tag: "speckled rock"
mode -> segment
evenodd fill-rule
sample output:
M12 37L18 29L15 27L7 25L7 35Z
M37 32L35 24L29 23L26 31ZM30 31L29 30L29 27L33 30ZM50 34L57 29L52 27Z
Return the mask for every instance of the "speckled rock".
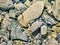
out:
M44 7L44 3L42 1L38 1L36 2L29 7L23 14L22 17L23 15L22 19L19 20L19 22L22 26L26 27L30 21L35 19L39 17L39 15L40 17Z

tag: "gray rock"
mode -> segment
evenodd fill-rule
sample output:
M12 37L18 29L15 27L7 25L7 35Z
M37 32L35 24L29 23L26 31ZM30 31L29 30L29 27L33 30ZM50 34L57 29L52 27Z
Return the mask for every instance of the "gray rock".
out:
M60 34L58 34L57 36L57 40L60 44Z
M42 19L48 24L52 25L57 23L54 19L47 14L47 12L44 12L42 16Z
M17 22L13 20L12 19L10 26L9 27L11 31L11 39L20 39L18 37L20 36L23 31L21 28L21 26L17 23L19 22Z

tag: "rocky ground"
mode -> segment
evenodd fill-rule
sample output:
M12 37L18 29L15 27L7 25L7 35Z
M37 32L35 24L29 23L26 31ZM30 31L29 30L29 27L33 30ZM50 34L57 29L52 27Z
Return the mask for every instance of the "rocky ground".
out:
M0 45L60 45L60 0L0 0Z

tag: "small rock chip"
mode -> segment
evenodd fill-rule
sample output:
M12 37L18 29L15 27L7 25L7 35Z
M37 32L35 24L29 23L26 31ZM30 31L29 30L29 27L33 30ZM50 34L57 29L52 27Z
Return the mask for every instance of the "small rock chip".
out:
M44 24L41 28L41 35L45 35L47 32L47 26L45 25Z
M19 22L22 26L27 27L29 22L32 20L33 20L39 17L39 15L40 17L44 7L44 3L42 1L38 1L36 2L29 7L23 14L22 17L23 15L22 19L19 20Z

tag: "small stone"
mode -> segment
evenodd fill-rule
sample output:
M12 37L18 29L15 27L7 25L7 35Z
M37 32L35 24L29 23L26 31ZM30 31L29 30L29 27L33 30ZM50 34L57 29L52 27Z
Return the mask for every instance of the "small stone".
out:
M26 0L25 4L29 7L30 6L32 5L32 2L28 0Z
M14 6L16 9L22 12L25 11L27 7L22 3L18 3L17 5L15 2Z
M37 30L37 29L41 27L42 23L42 22L38 20L33 23L32 24L29 28L29 30L31 30L33 32Z
M45 35L47 32L47 26L45 25L44 24L41 28L41 35Z
M0 23L2 21L3 17L0 13Z
M21 20L19 20L19 22L21 25L22 26L27 27L28 25L28 23L37 18L40 16L41 16L42 10L43 12L44 4L42 1L38 1L36 2L29 7L23 14L22 16L23 16Z
M56 0L53 7L53 15L59 22L60 20L60 0L56 1L58 0Z
M6 10L13 7L12 5L13 5L12 1L10 0L0 0L0 7L2 10Z
M42 16L42 19L48 24L53 25L57 23L54 19L47 14L47 12L44 12Z
M58 42L54 39L50 39L52 40L48 40L46 43L46 45L58 45Z
M60 32L57 36L57 38L56 38L59 43L60 43Z
M57 37L57 33L56 32L52 32L51 35L52 38L56 38Z
M2 42L1 45L6 45L6 42Z

